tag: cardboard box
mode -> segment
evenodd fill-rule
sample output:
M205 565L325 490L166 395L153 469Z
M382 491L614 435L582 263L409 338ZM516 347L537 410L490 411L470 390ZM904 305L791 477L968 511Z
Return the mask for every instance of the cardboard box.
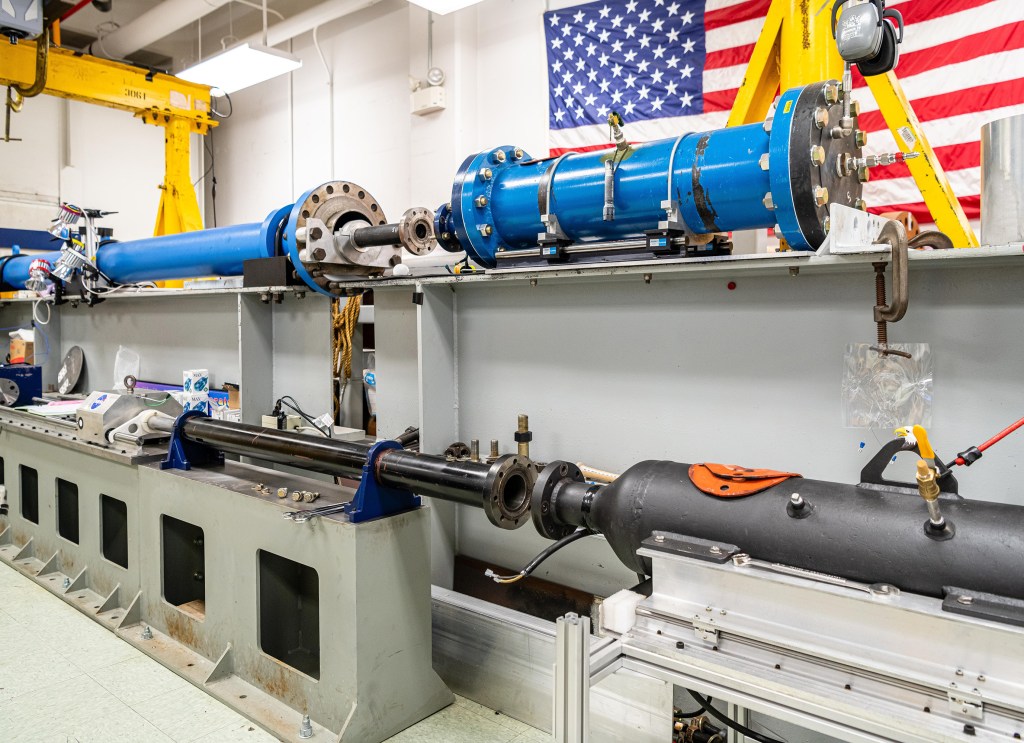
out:
M15 364L34 364L34 343L13 337L10 342L9 351L10 363Z
M240 389L237 384L225 383L224 387L228 394L228 403L227 407L232 410L240 410Z

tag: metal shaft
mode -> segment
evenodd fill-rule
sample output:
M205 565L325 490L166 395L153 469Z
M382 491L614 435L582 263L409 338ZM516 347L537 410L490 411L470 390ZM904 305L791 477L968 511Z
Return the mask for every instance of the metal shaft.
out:
M510 455L489 463L474 461L450 461L445 457L397 449L382 452L372 465L375 478L381 485L409 490L421 495L483 508L494 524L504 528L516 528L524 523L529 506L529 493L536 475L527 461ZM180 433L185 439L217 450L340 477L361 478L371 448L370 444L347 442L233 422L200 417L187 419L181 424ZM162 424L159 431L171 427Z
M352 238L355 244L360 247L371 247L395 245L401 244L401 238L399 232L399 225L396 223L377 226L371 226L359 228L353 231Z
M266 428L235 422L202 418L193 418L185 421L182 426L182 433L186 439L224 452L251 457L335 476L360 478L368 454L369 445L318 437Z

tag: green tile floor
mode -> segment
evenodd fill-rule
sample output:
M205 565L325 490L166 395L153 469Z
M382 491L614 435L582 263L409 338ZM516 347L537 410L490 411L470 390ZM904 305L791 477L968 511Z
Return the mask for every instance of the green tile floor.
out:
M267 743L276 740L240 715L182 679L11 568L0 563L0 741L7 743L234 743ZM524 724L460 697L456 703L391 739L393 743L540 743L551 738Z

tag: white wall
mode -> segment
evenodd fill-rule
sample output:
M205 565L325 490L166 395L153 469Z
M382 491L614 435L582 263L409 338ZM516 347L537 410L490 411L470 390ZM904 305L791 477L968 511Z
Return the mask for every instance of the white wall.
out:
M331 170L331 103L326 72L308 32L284 47L303 59L303 67L292 74L233 95L234 115L214 134L218 187L217 211L219 224L256 220L331 177L355 181L369 190L393 219L412 204L434 208L448 199L454 174L468 154L501 144L516 144L537 157L547 154L546 62L541 14L546 4L540 0L489 0L476 7L434 18L433 64L446 70L447 111L420 117L409 114L410 78L424 79L427 71L427 11L401 0L386 0L376 6L323 26L317 36L334 77L334 156Z
M26 100L22 113L14 115L11 126L11 136L22 140L0 143L0 226L11 228L30 229L43 229L52 217L59 197L59 174L61 158L61 119L63 102L49 97Z
M293 73L233 95L233 114L214 135L218 186L217 211L219 225L260 220L272 210L292 202L308 190L332 178L351 180L366 188L382 204L388 217L396 218L409 203L410 155L410 125L408 111L408 5L402 0L389 0L322 27L317 35L334 78L333 94L335 153L332 163L330 128L332 103L326 71L315 49L311 32L294 39L290 49L303 60L303 67Z
M0 142L0 226L28 229L45 229L54 215L57 204L63 200L85 207L119 212L103 220L102 225L113 227L118 239L135 239L153 234L164 171L164 144L162 128L144 124L126 112L45 96L25 100L24 109L12 119L12 136L22 138L20 142Z

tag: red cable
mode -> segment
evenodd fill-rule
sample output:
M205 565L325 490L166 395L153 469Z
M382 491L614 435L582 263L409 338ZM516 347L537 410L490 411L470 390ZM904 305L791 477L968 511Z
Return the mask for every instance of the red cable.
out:
M979 446L978 449L983 452L988 448L997 443L1013 432L1024 426L1024 417L995 436Z
M62 22L66 20L72 16L84 7L89 4L93 0L81 0L62 15L59 20Z
M1019 420L998 434L977 447L979 452L983 452L1009 435L1020 428L1024 427L1024 417ZM955 461L955 465L962 466L967 464L962 457L958 457Z

